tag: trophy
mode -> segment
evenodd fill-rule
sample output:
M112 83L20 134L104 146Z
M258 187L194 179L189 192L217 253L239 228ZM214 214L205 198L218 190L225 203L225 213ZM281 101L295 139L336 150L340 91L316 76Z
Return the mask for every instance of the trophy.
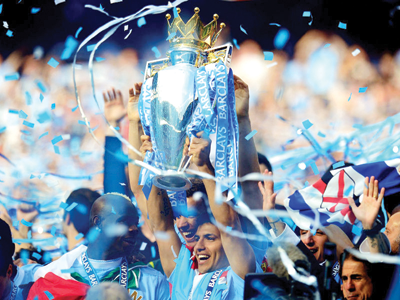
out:
M167 53L167 58L147 62L145 73L144 84L148 90L142 88L142 94L152 92L148 99L147 108L143 109L141 116L142 124L147 122L155 154L152 160L157 160L163 170L162 175L156 175L152 177L152 183L162 189L173 191L183 191L191 188L191 183L184 173L190 159L183 155L184 144L187 136L187 129L191 122L193 114L198 104L197 93L195 85L195 79L199 68L213 63L222 62L229 68L233 46L229 45L212 48L225 25L221 22L219 30L217 24L218 15L214 14L213 19L209 24L203 25L199 17L199 8L194 9L195 13L186 24L181 20L179 8L174 8L174 19L170 23L171 15L167 14L168 29L170 49Z

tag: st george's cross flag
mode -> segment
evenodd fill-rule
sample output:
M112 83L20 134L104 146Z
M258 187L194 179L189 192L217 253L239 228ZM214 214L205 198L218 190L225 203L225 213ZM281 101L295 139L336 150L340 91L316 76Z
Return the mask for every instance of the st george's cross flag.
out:
M385 187L385 197L400 192L400 159L393 159L393 160L370 163L335 169L325 173L322 178L312 185L297 191L285 200L285 206L289 214L297 226L302 229L315 229L335 224L347 232L357 221L348 203L347 197L352 196L358 206L362 201L365 182L365 177L369 177L374 176L379 182L379 192L382 187ZM380 223L383 223L382 214L381 215Z

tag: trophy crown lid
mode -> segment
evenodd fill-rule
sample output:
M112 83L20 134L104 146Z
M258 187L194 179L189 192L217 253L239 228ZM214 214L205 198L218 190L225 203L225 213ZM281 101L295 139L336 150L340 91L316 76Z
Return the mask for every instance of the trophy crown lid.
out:
M219 17L217 13L213 15L213 20L205 26L198 15L200 10L197 6L194 10L194 15L190 18L188 22L184 23L179 14L181 10L178 8L174 9L174 19L170 23L171 15L167 13L166 17L168 24L168 35L175 33L174 38L169 39L171 49L178 49L184 47L194 48L196 50L203 51L212 48L217 40L222 30L226 25L223 23L220 24L220 28L218 31L217 21Z

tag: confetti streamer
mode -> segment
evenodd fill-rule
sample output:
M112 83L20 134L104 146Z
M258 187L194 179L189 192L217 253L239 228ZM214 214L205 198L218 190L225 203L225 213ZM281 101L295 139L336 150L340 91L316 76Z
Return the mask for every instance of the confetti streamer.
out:
M178 257L173 247L173 245L171 245L171 250L175 258L177 258Z
M277 23L269 23L269 25L274 26L281 27L281 25Z
M38 140L39 140L43 137L49 134L48 131L39 136Z
M110 0L110 2L111 4L116 3L122 2L124 0Z
M307 130L314 125L308 120L306 120L302 122L303 125L306 130Z
M246 135L245 139L248 140L250 140L257 132L257 130L254 130L251 132L247 135Z
M286 44L290 37L290 33L289 32L286 28L283 28L279 30L274 39L274 45L276 49L281 50Z
M349 102L352 96L352 93L351 93L348 99Z
M30 128L34 128L34 123L29 122L25 120L23 121L23 125L24 125Z
M363 87L359 88L359 93L365 93L366 92L368 87Z
M23 219L21 221L22 224L28 227L30 227L34 224L33 223L26 221Z
M347 23L345 23L339 22L338 27L338 28L346 30L347 28Z
M146 21L144 17L140 17L142 18L139 18L137 22L137 26L140 28L147 23L146 22Z
M42 9L33 7L31 10L31 14L35 14L39 12L39 11Z
M132 28L127 35L126 35L124 39L127 39L130 35L132 32Z
M277 65L278 63L277 62L273 62L273 63L267 65L267 66L265 67L270 68Z
M158 58L161 56L161 55L157 47L153 46L151 50L155 53L155 57Z
M238 50L240 50L240 46L238 44L236 39L234 39L232 40L235 46Z
M243 25L240 25L240 30L247 35L248 35L247 31L241 26Z
M83 27L79 27L75 34L75 39L78 39L79 33L82 31Z
M273 52L265 51L264 52L264 60L268 61L272 61L273 60L273 56L274 56Z
M310 164L311 167L315 175L318 175L319 173L319 171L317 167L315 162L313 160Z
M16 72L5 76L5 80L8 81L10 81L19 80L20 76L18 72Z

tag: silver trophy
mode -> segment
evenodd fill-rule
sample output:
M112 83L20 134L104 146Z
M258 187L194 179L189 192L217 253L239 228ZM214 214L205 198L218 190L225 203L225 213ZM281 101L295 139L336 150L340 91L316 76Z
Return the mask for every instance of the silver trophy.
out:
M195 78L198 67L208 64L222 61L229 66L233 47L229 45L212 48L221 31L225 24L220 23L220 30L217 30L217 23L218 15L214 15L214 20L204 27L198 15L199 9L195 8L195 13L189 21L185 24L179 16L180 11L179 7L174 13L175 17L172 23L169 23L170 15L165 16L169 22L168 31L170 38L170 49L167 54L168 58L147 62L145 74L145 80L153 76L152 88L151 113L151 120L153 132L152 140L156 143L158 155L161 159L163 167L167 174L157 175L153 178L153 184L162 189L177 191L188 190L192 185L183 172L188 164L189 158L183 156L183 152L186 136L186 130L191 121L192 116L197 104L195 85Z

